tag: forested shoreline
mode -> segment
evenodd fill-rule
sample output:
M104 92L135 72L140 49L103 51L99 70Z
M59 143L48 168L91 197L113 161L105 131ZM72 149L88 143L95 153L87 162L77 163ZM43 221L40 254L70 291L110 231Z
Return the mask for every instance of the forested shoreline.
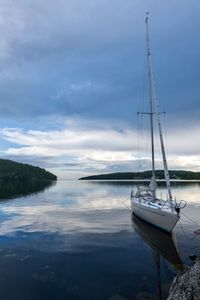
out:
M103 174L95 175L83 177L79 178L79 180L146 180L151 178L151 171L145 171L141 172L122 172ZM171 179L182 180L200 180L200 172L187 171L179 170L171 170L169 171L170 177ZM157 180L158 179L164 179L164 171L162 170L156 170L155 172Z
M43 180L57 180L57 176L49 172L42 168L34 166L13 161L12 160L0 159L0 180L3 181L18 181Z

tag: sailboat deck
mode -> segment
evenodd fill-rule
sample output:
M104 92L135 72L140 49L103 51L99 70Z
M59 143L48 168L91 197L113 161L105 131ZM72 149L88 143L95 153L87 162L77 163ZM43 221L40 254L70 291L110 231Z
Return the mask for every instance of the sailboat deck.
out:
M132 201L133 201L137 204L153 209L158 210L164 211L170 213L172 213L176 214L176 213L173 208L172 210L171 204L168 200L158 199L154 200L151 196L141 196L137 197L132 197Z

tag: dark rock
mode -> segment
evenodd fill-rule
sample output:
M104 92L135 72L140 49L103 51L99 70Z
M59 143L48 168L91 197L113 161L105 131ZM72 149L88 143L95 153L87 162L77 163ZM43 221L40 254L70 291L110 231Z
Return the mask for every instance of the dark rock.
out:
M171 286L169 294L167 300L199 300L200 298L200 258L197 258L192 266L186 268L184 272L181 275L177 275L174 280Z

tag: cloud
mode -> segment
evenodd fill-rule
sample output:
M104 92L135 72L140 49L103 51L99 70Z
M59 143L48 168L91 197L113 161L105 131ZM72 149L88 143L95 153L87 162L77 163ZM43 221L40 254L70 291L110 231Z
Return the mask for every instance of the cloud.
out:
M15 52L21 60L31 60L46 55L50 55L55 52L64 50L75 51L80 48L82 49L99 45L103 42L109 44L119 40L130 34L127 28L131 20L131 11L136 6L129 1L122 6L122 1L110 1L109 5L106 1L87 0L83 3L81 0L71 1L58 0L55 6L55 1L51 0L41 2L37 0L27 2L23 0L16 2L12 0L2 0L0 9L1 25L0 33L2 38L1 49L1 57L5 59L13 57Z
M88 130L79 128L71 128L58 131L54 130L50 131L38 131L30 130L26 132L20 129L15 128L11 129L7 128L1 129L1 136L8 141L16 144L25 146L26 147L11 148L7 150L8 155L12 153L20 155L58 156L62 155L67 152L70 153L75 153L80 150L87 153L88 149L98 151L105 151L105 158L107 154L109 157L109 151L118 151L120 154L120 151L126 151L132 147L133 148L133 142L136 138L136 135L128 130L124 132L119 132L112 129L104 130L97 129L99 130ZM46 148L46 151L43 150Z
M146 98L144 62L145 48L145 27L144 20L146 9L150 10L150 30L154 67L159 99L169 114L168 129L169 127L168 147L171 165L194 169L198 168L199 146L197 137L199 133L199 70L199 58L200 44L197 38L200 21L198 14L200 6L197 0L181 0L162 2L154 0L126 0L77 0L73 1L35 0L2 0L0 7L0 126L2 130L3 145L0 152L4 155L57 169L84 170L94 172L100 168L106 171L136 168L138 141L136 133L136 114L139 102ZM141 161L143 168L149 168L149 157L145 141L139 144L142 150ZM73 124L66 124L65 120L75 120ZM159 150L156 159L160 162ZM184 124L185 130L179 129Z
M146 169L150 169L150 146L147 140L147 133L140 131L139 136L140 141L138 145L138 135L134 130L128 129L121 131L115 129L102 127L98 129L87 128L75 126L72 125L62 130L54 130L44 131L30 130L26 131L16 128L3 128L0 132L2 138L7 141L17 146L13 147L11 146L1 152L6 156L9 157L19 158L17 160L30 159L36 163L43 161L47 167L64 171L91 172L96 173L99 169L106 172L113 171L120 171L133 170L137 168ZM194 127L185 129L180 128L174 131L168 133L167 144L167 149L169 164L170 168L198 170L200 167L200 157L199 153L200 143L195 137L200 135L200 127ZM162 168L162 162L160 152L160 146L157 139L156 148L156 163L158 168ZM138 146L140 150L138 157Z
M35 117L55 115L60 116L80 116L80 118L107 119L111 118L116 124L119 120L134 122L134 117L142 84L145 34L144 17L147 6L152 13L151 23L152 43L156 72L161 92L161 97L169 110L172 104L174 113L184 115L186 108L194 118L195 112L192 105L187 104L189 94L191 103L195 104L196 112L199 112L198 98L199 92L198 78L199 74L198 62L199 44L197 40L199 23L198 12L199 5L197 1L180 1L160 3L154 0L142 2L138 0L134 1L110 0L85 0L67 1L61 0L27 1L2 0L0 10L0 36L1 40L0 57L0 116L10 122L14 119L18 121L25 118L34 123Z

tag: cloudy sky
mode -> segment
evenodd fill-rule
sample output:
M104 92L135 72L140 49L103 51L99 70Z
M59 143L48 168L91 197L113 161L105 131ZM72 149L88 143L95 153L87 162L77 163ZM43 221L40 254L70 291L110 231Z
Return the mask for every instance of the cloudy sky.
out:
M145 12L150 11L150 22L151 44L157 89L161 110L168 112L163 118L163 126L170 169L200 170L200 44L199 34L200 22L199 14L200 4L198 0L173 0L168 1L148 0L22 0L0 0L0 145L1 157L44 167L56 174L61 178L75 178L88 174L149 169L148 121L143 118L139 121L136 113L142 107L147 95L145 51ZM156 157L157 166L161 167L159 148L157 144Z

